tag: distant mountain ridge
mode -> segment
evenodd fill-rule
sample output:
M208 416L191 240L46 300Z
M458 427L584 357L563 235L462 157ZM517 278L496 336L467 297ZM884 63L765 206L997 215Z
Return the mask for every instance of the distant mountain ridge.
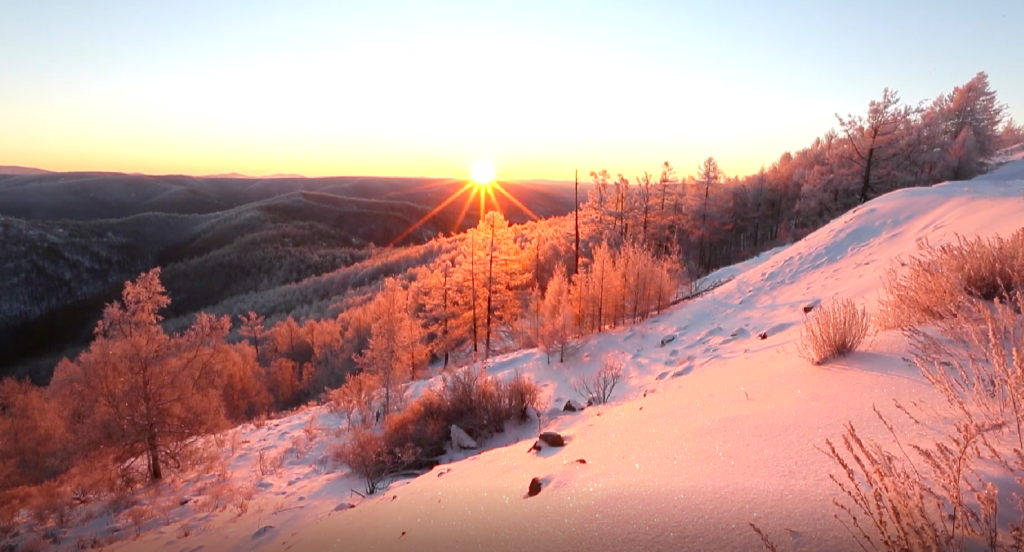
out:
M44 169L29 167L9 165L0 165L0 174L17 175L44 174L53 174L53 171L49 171Z
M201 176L200 178L225 178L248 179L266 179L289 178L307 178L306 176L296 173L277 173L269 175L259 176L253 176L235 172L228 172ZM132 173L135 174L142 174L140 173Z
M183 175L166 175L160 176L97 172L71 172L61 173L38 172L0 175L0 215L30 220L88 220L115 219L146 213L205 214L223 211L254 202L296 192L315 192L344 197L399 201L429 207L439 205L462 188L466 181L461 179L352 176L307 178L279 175L273 178L254 178L238 176L199 177ZM540 217L561 215L573 209L574 199L572 186L523 182L502 182L505 189ZM497 197L502 210L512 222L525 222L530 216L499 193ZM457 213L462 202L454 201L447 208ZM470 206L469 214L475 213L476 206Z

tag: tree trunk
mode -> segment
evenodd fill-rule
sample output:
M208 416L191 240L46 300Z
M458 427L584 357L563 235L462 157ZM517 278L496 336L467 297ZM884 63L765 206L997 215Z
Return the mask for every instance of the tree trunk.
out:
M867 196L869 190L871 190L870 184L871 172L873 156L875 149L873 146L868 152L862 182L862 186L860 192L859 202L863 204L867 201L868 197Z
M476 283L475 260L475 231L471 235L471 290L473 338L473 346L474 358L476 358L478 351L478 339L477 328L478 324L477 307L477 292Z
M154 430L149 430L147 437L147 444L149 459L151 480L157 481L162 479L162 469L159 454L158 441Z
M578 186L578 171L577 169L575 179L575 244L574 267L574 275L578 273L579 269L579 245L580 241L579 220L579 209Z
M486 328L485 359L489 358L491 350L492 307L493 289L493 271L495 231L493 219L492 218L491 229L491 235L489 251L488 267L487 288Z

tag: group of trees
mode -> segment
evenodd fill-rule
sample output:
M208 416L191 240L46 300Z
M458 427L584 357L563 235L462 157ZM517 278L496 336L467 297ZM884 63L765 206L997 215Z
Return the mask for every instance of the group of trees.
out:
M333 318L299 322L290 317L271 325L253 311L238 318L234 327L229 317L201 313L186 330L171 334L160 322L170 302L157 268L126 284L120 301L106 306L89 349L58 364L50 386L45 389L8 381L0 394L0 471L5 487L40 483L71 468L76 461L99 454L131 478L162 479L168 466L178 467L196 439L234 423L295 406L337 387L355 416L365 421L384 419L404 406L403 386L434 360L464 365L518 347L540 345L564 358L567 345L576 337L641 318L668 305L680 287L681 270L671 260L630 241L612 245L587 234L579 273L566 273L574 254L569 239L570 228L563 222L510 226L499 212L491 212L475 228L457 238L429 264L383 280L376 292Z
M634 239L664 253L677 246L683 263L695 274L702 274L813 230L859 204L895 189L970 178L985 170L986 160L1003 148L1024 142L1024 128L1005 116L1005 106L999 102L986 74L981 72L966 83L931 101L913 105L905 103L896 91L885 88L880 99L871 101L864 113L837 117L838 128L829 130L805 149L784 153L776 162L747 177L727 177L712 157L707 158L692 176L679 178L668 161L662 165L659 177L646 172L632 181L620 174L613 178L606 170L591 172L594 186L586 205L584 219L611 240Z
M231 318L201 313L185 331L171 334L161 326L161 313L171 302L160 280L160 269L154 269L126 284L120 301L108 305L96 327L91 345L74 359L65 359L57 366L49 387L41 388L7 378L0 387L0 490L41 483L65 472L77 463L98 461L119 472L118 480L161 479L167 466L179 467L198 437L267 413L295 406L344 380L344 340L337 320L309 320L300 325L290 317L266 329L263 318L253 312L239 319L241 341L230 343Z

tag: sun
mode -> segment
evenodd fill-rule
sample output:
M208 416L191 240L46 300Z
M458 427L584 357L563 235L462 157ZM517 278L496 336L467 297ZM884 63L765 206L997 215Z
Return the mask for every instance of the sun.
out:
M479 186L489 186L494 180L496 173L493 164L487 161L479 161L471 168L471 178L474 183Z

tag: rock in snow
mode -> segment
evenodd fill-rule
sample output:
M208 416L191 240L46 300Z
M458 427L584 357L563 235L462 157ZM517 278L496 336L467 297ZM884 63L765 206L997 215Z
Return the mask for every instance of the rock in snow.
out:
M582 411L585 407L575 401L571 400L567 400L562 410L564 412L573 412Z
M541 482L539 478L534 477L531 481L529 485L528 494L531 497L535 496L541 492L542 486Z
M670 343L675 340L677 336L674 334L670 334L665 336L661 339L660 344L663 347L669 343Z
M456 425L451 425L451 440L454 448L458 450L471 449L475 449L479 447L475 440L470 437L467 433Z
M550 446L555 447L561 447L565 446L565 442L563 438L560 434L553 432L544 432L539 435L539 440Z

